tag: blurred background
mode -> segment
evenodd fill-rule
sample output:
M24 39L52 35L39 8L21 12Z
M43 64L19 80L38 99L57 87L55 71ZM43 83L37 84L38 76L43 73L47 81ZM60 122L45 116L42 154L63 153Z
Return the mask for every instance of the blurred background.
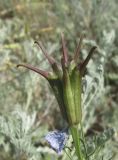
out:
M61 52L60 33L64 32L66 39L70 57L72 56L81 35L84 34L81 59L85 58L88 52L93 45L95 45L99 48L90 63L86 72L88 76L88 85L92 83L94 87L87 92L83 104L87 107L83 108L83 112L85 131L88 136L92 132L102 132L105 128L112 127L115 131L115 135L109 143L108 148L105 149L104 153L112 152L114 160L118 159L117 151L118 149L118 1L116 0L57 0L0 0L0 110L1 122L4 120L3 126L8 125L4 129L4 133L0 136L0 160L15 159L20 153L22 154L21 159L28 157L29 159L33 156L37 159L47 160L50 159L58 159L58 156L50 149L43 139L47 132L56 129L61 129L64 127L64 123L54 96L46 80L37 74L23 68L18 68L15 66L19 63L27 63L44 70L51 71L51 69L47 61L39 48L34 43L35 40L42 41L47 51L51 55L60 63ZM31 147L27 152L26 146L22 153L17 149L19 149L15 141L12 144L10 140L17 129L15 127L14 122L10 121L8 117L14 117L11 113L15 112L16 110L19 116L21 112L20 118L24 120L26 127L32 118L24 119L26 113L29 115L35 112L35 120L33 125L29 127L32 131L32 126L38 128L35 134L29 136L32 141L30 145L32 145L38 148L38 158L36 158L35 154L30 152ZM13 132L9 132L9 130L5 130L8 126L14 127ZM6 122L3 116L7 117L7 121ZM12 133L9 136L6 132ZM91 76L95 80L91 81ZM59 158L64 160L64 156ZM20 149L22 148L23 142Z

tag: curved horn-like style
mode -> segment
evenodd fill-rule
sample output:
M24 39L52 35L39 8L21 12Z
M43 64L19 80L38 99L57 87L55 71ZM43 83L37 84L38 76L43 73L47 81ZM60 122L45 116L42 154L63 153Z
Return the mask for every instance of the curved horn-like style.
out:
M80 55L80 52L82 44L83 39L83 35L81 35L79 42L77 46L77 48L75 52L74 58L75 64L77 62Z
M38 45L44 54L45 56L48 60L51 65L55 63L56 63L56 62L53 57L50 57L47 52L45 48L44 47L41 42L35 41L34 43Z
M29 69L41 75L45 78L48 79L49 75L49 73L45 71L39 69L28 64L18 64L17 67L24 67Z
M61 35L62 47L63 57L65 65L69 64L68 63L68 54L65 41L64 36L64 34L62 32Z
M92 50L90 50L88 55L84 61L80 66L80 70L81 74L83 74L87 65L91 58L94 52L97 47L95 46L90 49Z

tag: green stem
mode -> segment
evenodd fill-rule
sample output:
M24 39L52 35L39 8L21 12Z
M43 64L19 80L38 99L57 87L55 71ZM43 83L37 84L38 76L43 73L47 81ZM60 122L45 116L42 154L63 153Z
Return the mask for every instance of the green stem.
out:
M86 142L84 134L82 122L80 122L81 130L82 137L82 141L85 152L86 156L86 160L89 160L88 154L87 153Z
M84 160L84 158L81 151L80 146L80 136L78 130L78 126L77 125L75 126L71 126L70 128L71 134L73 139L76 152L78 159L79 160Z

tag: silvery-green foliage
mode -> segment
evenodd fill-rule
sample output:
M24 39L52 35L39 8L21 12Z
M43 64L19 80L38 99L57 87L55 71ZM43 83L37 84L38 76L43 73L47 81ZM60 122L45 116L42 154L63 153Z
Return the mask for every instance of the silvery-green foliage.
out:
M17 111L12 112L10 115L0 116L0 133L9 138L10 143L13 145L16 155L23 155L21 154L26 153L28 155L35 153L36 153L36 149L33 147L32 140L33 134L35 134L35 132L33 130L33 126L35 122L36 114L36 113L31 114L33 115L28 115L26 112L20 111L17 110Z
M41 158L41 154L47 154L47 158L49 153L56 157L56 153L51 149L47 148L49 147L44 147L40 146L36 147L35 146L34 144L42 139L42 136L44 139L44 128L40 127L38 122L36 122L36 112L31 113L33 114L28 114L27 112L20 109L18 109L14 111L5 115L1 115L0 118L0 146L2 145L4 149L5 152L8 153L11 151L9 150L13 150L13 155L9 156L12 158L18 159L22 159L22 157L24 157L29 160L39 160L37 159ZM8 143L6 145L5 141L6 137L8 139Z
M110 144L112 143L111 139L112 139L114 134L114 130L109 128L109 129L104 130L104 132L99 134L95 137L93 141L95 146L95 149L93 154L91 158L91 160L97 159L96 160L102 159L102 158L107 160L108 159L112 159L113 157L113 149ZM109 151L109 152L106 151L110 150Z
M113 138L114 132L114 130L109 128L107 129L105 129L104 132L95 134L92 136L86 137L86 143L85 145L86 149L86 153L84 153L89 159L90 160L98 160L102 159L103 156L105 160L106 158L107 160L113 157L113 148L111 147L111 150L105 154L105 152L108 150L106 149L107 147L105 147L110 145L111 141L111 138ZM110 148L109 146L108 149L109 148Z
M92 107L94 106L96 102L104 93L104 53L98 46L97 51L97 53L94 53L99 57L98 61L92 59L89 64L87 70L88 68L88 72L83 79L83 89L82 100L83 118L84 127L85 133L87 130L92 124L95 120L96 117L94 116L96 107ZM85 43L89 45L97 45L95 41L89 40L85 40ZM86 50L84 48L83 52L85 56L86 54ZM85 122L87 121L88 123ZM92 102L94 103L91 103Z
M3 136L8 138L9 142L12 146L12 148L14 151L14 157L19 158L23 156L24 154L27 158L31 158L36 156L40 157L40 152L38 152L36 147L34 147L33 140L33 138L37 137L37 140L40 136L40 131L37 127L35 123L36 119L36 112L33 113L29 115L29 114L21 110L17 110L13 112L3 116L0 116L0 132ZM6 144L3 145L6 147Z

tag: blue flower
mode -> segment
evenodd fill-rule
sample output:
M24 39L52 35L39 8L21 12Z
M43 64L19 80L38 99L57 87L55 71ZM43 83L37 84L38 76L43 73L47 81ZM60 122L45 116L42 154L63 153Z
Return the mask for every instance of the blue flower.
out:
M59 154L60 154L64 147L66 143L68 138L68 134L67 129L65 131L65 129L62 131L53 131L48 133L45 138L52 148Z

